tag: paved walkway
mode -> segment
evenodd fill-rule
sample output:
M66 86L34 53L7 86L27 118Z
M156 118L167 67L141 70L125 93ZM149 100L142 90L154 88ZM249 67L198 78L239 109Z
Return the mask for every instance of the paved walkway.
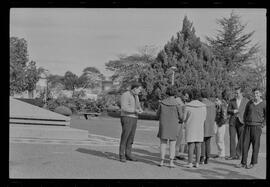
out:
M46 178L69 179L264 179L266 176L266 156L265 152L261 152L259 159L259 164L251 170L235 168L235 164L239 163L239 161L231 161L211 159L208 165L203 165L199 168L188 168L182 167L187 161L176 161L177 167L172 169L165 167L158 167L159 159L159 153L158 140L156 136L157 127L156 122L150 121L139 121L135 139L133 153L139 160L139 162L132 162L122 163L118 161L119 136L121 129L119 123L119 119L109 118L98 118L90 120L84 120L74 119L71 126L77 128L62 127L23 125L10 125L10 178ZM262 138L262 147L265 146L265 134ZM215 153L214 146L211 153ZM89 137L88 132L92 132Z

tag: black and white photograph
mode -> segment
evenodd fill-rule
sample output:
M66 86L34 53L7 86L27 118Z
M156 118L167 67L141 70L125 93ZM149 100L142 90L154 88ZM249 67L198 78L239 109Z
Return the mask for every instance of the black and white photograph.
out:
M267 8L102 8L12 7L9 12L9 160L9 179L180 179L192 179L211 180L236 179L243 180L266 179L267 171L266 138L266 82Z

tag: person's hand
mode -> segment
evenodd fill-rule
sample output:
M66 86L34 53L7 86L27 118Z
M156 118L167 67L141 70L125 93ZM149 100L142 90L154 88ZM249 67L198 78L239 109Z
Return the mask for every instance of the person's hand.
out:
M137 109L136 108L135 113L139 114L143 113L143 110L141 109Z
M234 109L234 111L233 109L234 113L238 113L238 109Z

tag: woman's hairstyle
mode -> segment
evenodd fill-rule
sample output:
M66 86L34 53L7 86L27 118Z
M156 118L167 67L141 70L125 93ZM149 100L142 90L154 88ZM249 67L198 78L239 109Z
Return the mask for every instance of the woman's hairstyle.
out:
M175 96L176 94L176 88L173 86L168 86L166 90L166 95L171 96Z
M191 89L191 91L189 97L191 101L193 100L197 100L201 99L201 94L199 90L195 88Z
M201 97L204 98L209 98L209 93L207 89L202 89L201 92Z
M227 90L224 90L221 94L221 98L226 101L227 101L231 98L229 98L229 94Z

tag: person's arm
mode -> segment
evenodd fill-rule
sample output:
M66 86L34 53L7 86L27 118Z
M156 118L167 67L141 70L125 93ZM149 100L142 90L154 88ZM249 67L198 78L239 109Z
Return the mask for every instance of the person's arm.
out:
M133 114L135 114L135 107L134 109L131 105L131 102L129 101L129 97L125 92L121 97L121 110L128 113Z
M234 113L234 109L232 104L232 100L230 101L229 102L227 112L229 115L233 115Z
M214 103L212 104L213 114L213 118L212 118L215 122L216 116L216 107Z
M182 107L184 106L178 105L176 106L177 110L179 123L183 123L183 120L184 116Z
M267 117L266 112L266 104L264 104L263 107L263 111L264 119L262 125L262 127L266 126L266 117L267 119L266 115Z
M247 120L248 114L249 106L251 102L252 101L248 102L245 108L244 114L243 115L243 119L245 125Z
M221 107L221 113L223 121L223 124L225 124L227 120L228 116L227 112L227 108L226 104L222 104Z
M143 110L140 103L138 95L135 95L135 98L136 108L139 112L143 112Z
M160 119L161 107L159 103L158 109L156 113L156 119L160 120L158 119Z
M184 123L184 129L186 127L186 123L188 120L190 116L190 111L186 110L185 111L183 123Z

